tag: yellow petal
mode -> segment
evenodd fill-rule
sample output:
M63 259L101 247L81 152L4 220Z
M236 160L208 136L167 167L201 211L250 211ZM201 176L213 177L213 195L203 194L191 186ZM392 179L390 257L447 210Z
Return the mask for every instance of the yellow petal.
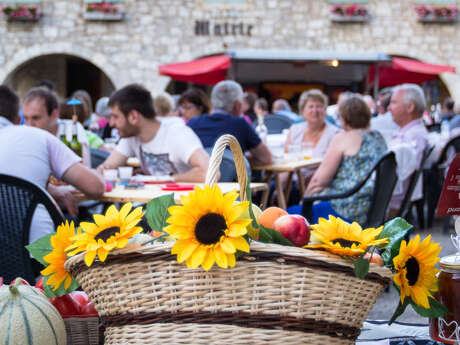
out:
M229 239L232 243L236 249L244 252L249 253L250 250L249 245L246 240L242 237L238 237L236 238L229 238Z
M229 268L230 267L235 267L236 262L235 255L233 254L227 254L227 259Z
M208 251L207 247L201 246L195 250L191 256L191 262L189 267L192 268L196 268L200 266L202 264L205 257Z
M198 246L198 243L193 242L189 242L189 244L177 255L177 259L179 263L181 263L183 262L190 257L190 256Z
M218 247L217 246L214 250L215 257L217 265L222 268L226 268L228 267L228 263L227 256L223 250Z
M95 250L93 251L88 251L85 255L85 264L89 267L91 266L94 260L96 255L96 251Z
M100 247L97 252L98 257L101 262L105 262L106 258L107 258L108 252L104 247Z
M210 271L209 270L214 264L215 260L215 256L213 250L208 250L207 253L206 257L204 259L202 264L202 268L206 271Z
M232 254L236 252L236 249L230 238L226 238L224 237L220 244L223 251L227 254Z

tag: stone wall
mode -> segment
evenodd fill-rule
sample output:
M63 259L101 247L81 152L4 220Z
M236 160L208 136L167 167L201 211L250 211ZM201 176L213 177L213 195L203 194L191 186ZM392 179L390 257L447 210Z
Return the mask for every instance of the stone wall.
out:
M165 63L184 61L207 54L239 48L265 48L373 52L402 55L433 63L454 65L460 72L460 35L455 35L460 23L444 24L423 24L418 22L411 0L369 0L368 7L371 17L368 23L334 23L329 18L329 3L325 0L247 0L242 3L229 4L209 3L205 0L125 0L122 6L127 18L119 22L91 22L84 19L84 2L77 0L43 0L41 5L44 15L37 23L7 22L3 17L0 22L0 63L4 66L0 71L0 80L5 81L25 63L31 59L48 54L67 54L83 58L100 68L117 88L133 81L143 83L154 92L164 89L170 78L158 76L158 66ZM450 75L442 78L455 98L460 98L460 78L456 75ZM208 22L210 34L197 35L197 22Z

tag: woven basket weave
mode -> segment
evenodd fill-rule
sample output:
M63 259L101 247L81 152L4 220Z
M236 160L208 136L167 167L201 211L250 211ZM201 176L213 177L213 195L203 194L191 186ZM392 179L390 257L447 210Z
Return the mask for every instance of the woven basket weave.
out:
M83 254L70 258L64 266L76 277L95 305L106 327L105 344L281 344L352 344L359 334L362 323L384 286L390 281L391 273L388 269L371 264L370 272L363 281L355 277L350 262L329 253L271 244L266 244L252 241L250 254L238 258L236 267L229 269L214 267L208 272L198 269L188 269L185 265L176 263L176 257L170 254L171 243L158 244L130 250L121 250L110 253L105 263L96 261L90 268L85 266ZM226 135L218 140L212 154L210 166L206 180L208 184L216 181L217 171L225 146L229 143L234 153L242 194L244 200L245 168L239 162L242 157L241 149L233 137Z
M98 335L99 317L87 317L85 318L65 318L64 320L67 336L67 345L99 345L99 333Z

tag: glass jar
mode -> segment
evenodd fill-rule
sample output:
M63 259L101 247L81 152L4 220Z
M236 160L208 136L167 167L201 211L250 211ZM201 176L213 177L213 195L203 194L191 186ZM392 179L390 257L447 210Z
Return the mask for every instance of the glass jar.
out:
M442 257L439 264L441 269L438 276L439 291L433 296L439 301L445 305L449 312L450 313L442 318L434 318L430 319L430 335L432 339L449 344L455 344L459 341L460 309L460 255L451 255Z

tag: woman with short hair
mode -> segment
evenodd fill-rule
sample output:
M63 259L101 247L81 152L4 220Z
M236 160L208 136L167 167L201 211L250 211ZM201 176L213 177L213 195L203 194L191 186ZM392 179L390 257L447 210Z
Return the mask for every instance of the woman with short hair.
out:
M332 140L321 164L313 176L305 192L305 196L311 196L317 194L327 194L344 192L352 188L365 177L373 166L387 149L386 143L380 133L369 130L371 115L369 108L359 95L354 95L339 104L339 115L344 131L336 135ZM361 224L365 223L367 212L370 206L374 180L370 178L358 192L347 198L321 202L313 206L313 216L310 222L317 223L319 217L327 218L331 215L342 218L348 221L356 221Z

